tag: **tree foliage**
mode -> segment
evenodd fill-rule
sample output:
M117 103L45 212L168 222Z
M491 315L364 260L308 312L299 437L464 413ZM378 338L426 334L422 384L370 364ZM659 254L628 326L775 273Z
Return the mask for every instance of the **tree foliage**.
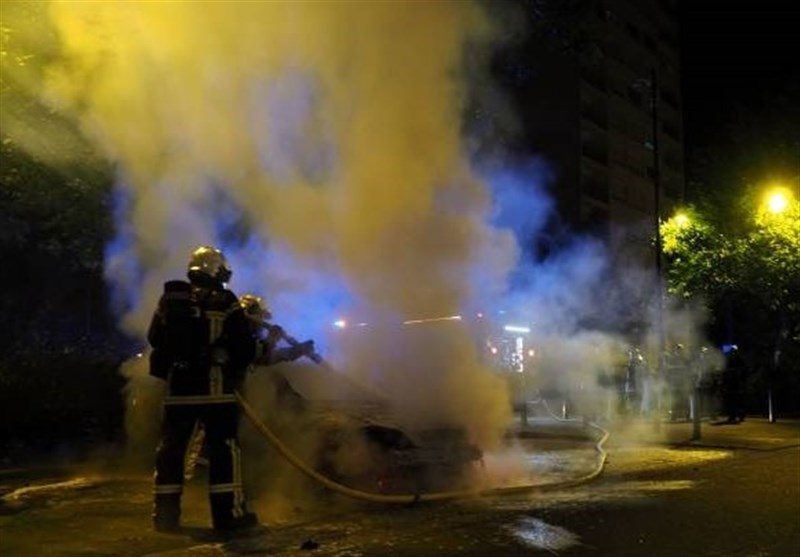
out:
M759 299L771 309L797 310L800 275L800 202L792 199L783 211L775 214L763 206L757 208L749 218L743 215L738 230L729 225L724 229L713 220L719 221L719 215L708 215L710 209L702 210L692 207L662 224L663 249L668 261L667 275L671 292L682 297L702 296L713 303L731 293L747 294Z
M662 224L661 228L669 291L674 295L686 298L703 298L717 317L716 329L721 341L738 344L748 362L751 397L765 405L767 391L774 392L779 409L797 409L797 395L800 391L800 201L795 199L779 212L770 211L764 204L753 203L758 198L752 192L743 196L751 205L735 201L726 206L710 205L689 208ZM750 410L765 411L764 406L758 405Z
M46 94L47 66L60 55L57 35L49 22L46 4L13 2L3 8L3 21L0 27L0 125L0 250L6 271L0 281L3 295L0 299L0 351L7 360L33 353L63 353L75 349L86 337L113 336L114 331L107 314L103 280L104 247L112 233L112 219L108 205L113 170L85 138L76 120L53 104Z

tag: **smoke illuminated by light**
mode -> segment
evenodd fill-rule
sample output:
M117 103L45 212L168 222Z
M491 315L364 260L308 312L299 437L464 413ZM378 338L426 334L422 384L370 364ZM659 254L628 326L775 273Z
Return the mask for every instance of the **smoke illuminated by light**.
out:
M116 236L108 246L105 270L123 329L141 339L165 280L185 276L188 253L200 243L222 246L233 268L232 290L262 295L280 325L298 339L312 338L334 368L380 385L414 419L434 417L458 424L484 449L501 439L511 417L507 384L481 360L499 352L497 345L474 342L466 316L477 315L482 325L528 335L517 351L520 366L530 337L537 359L524 365L536 373L537 386L570 389L592 410L597 399L597 371L614 368L630 342L620 316L631 304L631 285L648 287L651 275L635 266L620 273L628 284L613 283L609 246L592 236L549 237L544 252L536 247L554 218L555 205L548 192L559 170L540 158L519 162L468 160L461 113L468 93L463 73L464 46L485 47L497 36L476 2L56 2L38 2L35 8L47 14L54 33L42 34L43 22L26 22L15 36L48 41L44 85L23 72L5 73L32 85L31 96L74 118L118 174L113 202ZM667 332L688 346L699 336L703 315L682 305L665 316ZM4 132L26 148L42 150L30 122L4 118ZM132 399L150 409L142 394L147 363L140 358L124 367ZM651 299L638 299L637 343L653 348Z
M512 232L494 225L491 190L468 158L461 133L465 81L461 73L465 45L488 44L494 32L477 2L393 3L173 2L53 2L48 9L60 53L46 71L45 95L62 110L76 117L85 133L117 170L117 236L107 249L106 276L115 291L123 329L142 338L164 281L185 276L188 255L197 244L221 246L234 270L230 285L235 292L252 292L267 300L276 321L297 339L313 338L321 352L333 351L331 322L344 311L368 321L402 322L425 316L451 316L503 292L518 255ZM426 408L463 425L475 439L498 439L509 412L503 382L485 371L466 332L453 330L460 340L428 354L418 369L396 355L393 339L375 340L371 346L337 351L336 367L396 386L400 405L419 417Z
M403 325L409 325L427 323L433 323L445 321L459 321L463 318L459 315L454 315L452 316L436 317L419 319L415 319L403 321Z

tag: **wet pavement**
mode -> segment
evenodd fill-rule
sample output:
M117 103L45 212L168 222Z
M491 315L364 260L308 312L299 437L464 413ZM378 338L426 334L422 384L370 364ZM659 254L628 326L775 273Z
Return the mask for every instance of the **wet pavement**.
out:
M450 555L683 556L800 557L800 422L747 421L741 424L714 426L704 422L700 441L691 441L691 424L630 422L605 425L611 434L605 445L608 455L603 473L589 481L561 488L566 481L589 476L601 457L594 444L599 436L578 424L531 421L515 444L485 458L484 468L476 472L484 487L537 486L530 489L437 503L382 505L351 500L307 485L308 480L287 475L277 489L260 493L254 502L266 529L251 536L223 540L208 529L208 511L202 475L189 482L185 496L184 530L174 535L153 532L149 523L151 479L146 471L125 469L111 459L94 466L31 466L0 471L0 554L4 557L70 557L77 556L224 557L242 555L315 555L332 557Z

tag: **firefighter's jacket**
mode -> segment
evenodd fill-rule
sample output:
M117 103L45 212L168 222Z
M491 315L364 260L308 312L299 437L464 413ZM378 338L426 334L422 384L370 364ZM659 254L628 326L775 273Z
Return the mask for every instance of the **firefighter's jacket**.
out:
M165 284L164 291L148 330L148 340L153 349L150 358L150 373L169 382L166 404L194 404L235 402L234 390L240 386L248 365L255 356L255 344L246 318L235 294L220 286L200 286L183 281L170 281Z

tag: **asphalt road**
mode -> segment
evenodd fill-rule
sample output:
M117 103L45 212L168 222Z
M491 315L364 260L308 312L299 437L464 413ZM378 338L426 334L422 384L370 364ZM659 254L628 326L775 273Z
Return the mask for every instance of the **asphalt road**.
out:
M226 540L217 537L208 528L208 512L201 477L187 487L184 531L177 535L157 534L150 529L150 477L141 471L126 470L113 461L98 467L31 467L0 471L0 552L3 557L143 556L154 557L224 557L242 555L309 555L337 557L449 555L480 556L615 556L800 557L800 422L770 424L762 420L750 420L737 426L706 426L700 442L686 443L691 429L687 424L665 424L655 432L612 426L604 474L581 486L506 496L483 497L433 504L390 506L360 503L317 490L300 489L306 480L289 476L279 481L296 484L295 496L281 498L264 494L254 502L267 529L255 536ZM548 446L549 441L529 448L540 480L560 479L592 469L592 452L565 442Z

